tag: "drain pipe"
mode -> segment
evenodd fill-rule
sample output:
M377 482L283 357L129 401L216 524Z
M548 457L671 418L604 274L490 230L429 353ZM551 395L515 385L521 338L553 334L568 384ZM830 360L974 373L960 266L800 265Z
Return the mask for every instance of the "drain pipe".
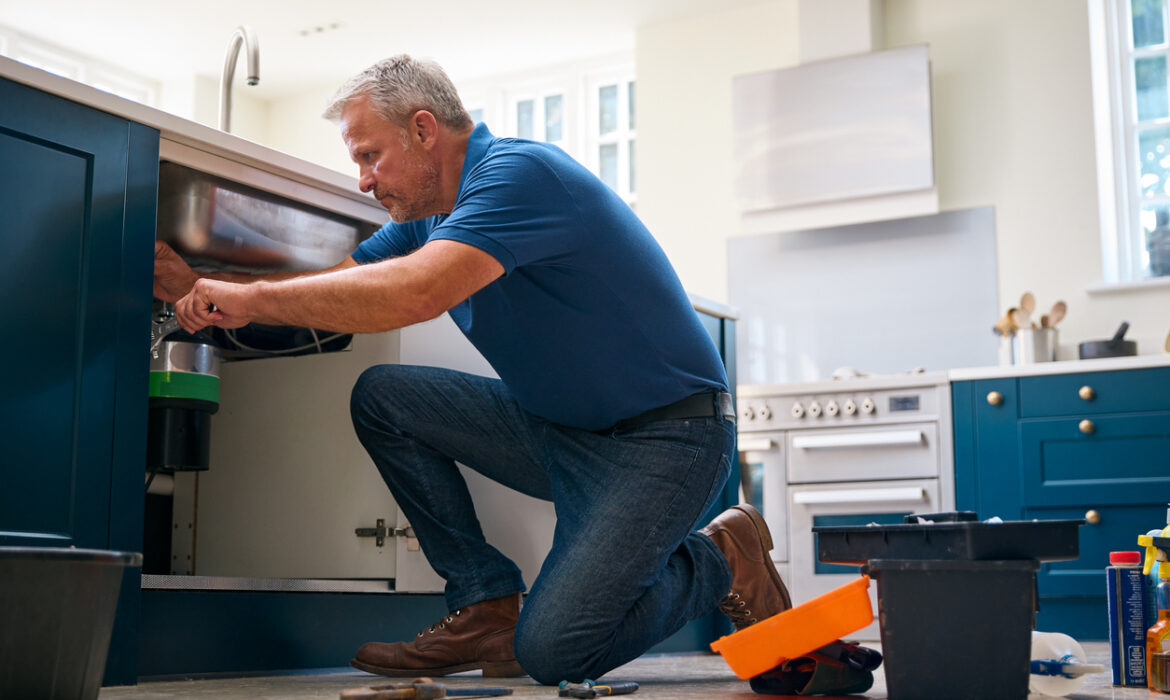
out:
M235 29L229 42L220 84L219 119L219 129L225 132L230 132L231 114L231 89L238 56L242 43L245 47L247 59L247 85L256 85L259 81L259 53L258 40L255 32L250 26L242 25Z

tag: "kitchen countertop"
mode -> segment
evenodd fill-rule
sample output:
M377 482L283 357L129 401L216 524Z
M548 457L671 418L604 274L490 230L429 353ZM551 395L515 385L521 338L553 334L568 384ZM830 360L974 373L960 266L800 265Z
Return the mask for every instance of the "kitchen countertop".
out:
M0 55L0 77L24 84L58 96L159 130L161 139L161 158L178 162L272 192L374 223L384 223L388 218L385 211L370 195L360 192L357 180L349 176L240 137L97 89L70 79L37 69Z
M1162 353L1125 357L1047 362L1027 364L953 369L947 373L950 381L959 381L1014 377L1123 370L1170 366L1170 353Z

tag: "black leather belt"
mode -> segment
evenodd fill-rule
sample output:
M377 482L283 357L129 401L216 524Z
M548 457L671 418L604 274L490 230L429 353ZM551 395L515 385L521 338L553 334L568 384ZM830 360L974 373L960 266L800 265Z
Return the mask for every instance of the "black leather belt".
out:
M735 413L731 395L726 392L701 392L687 397L668 405L652 409L618 422L613 428L628 428L658 421L678 419L720 417L735 423Z

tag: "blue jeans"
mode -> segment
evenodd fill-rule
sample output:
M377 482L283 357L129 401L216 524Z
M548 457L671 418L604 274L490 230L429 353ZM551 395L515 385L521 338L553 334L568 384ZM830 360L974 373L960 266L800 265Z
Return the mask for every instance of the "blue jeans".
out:
M550 423L522 410L501 381L443 369L383 364L363 372L350 399L355 430L417 535L430 565L446 580L445 597L450 610L525 590L519 567L485 541L466 485L455 461L519 492L554 503L557 518L552 547L523 605L514 640L517 661L534 679L546 684L595 678L635 658L691 621L711 612L731 587L731 573L726 558L710 539L693 531L729 476L735 426L720 417L658 421L633 428L593 432Z

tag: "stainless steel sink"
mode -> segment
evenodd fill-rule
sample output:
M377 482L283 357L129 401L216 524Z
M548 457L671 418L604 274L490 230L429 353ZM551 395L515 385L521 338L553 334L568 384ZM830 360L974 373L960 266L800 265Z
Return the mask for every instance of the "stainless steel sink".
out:
M157 238L170 244L193 266L258 272L290 270L317 269L332 266L353 252L354 248L377 229L375 225L343 216L164 160L160 165Z

